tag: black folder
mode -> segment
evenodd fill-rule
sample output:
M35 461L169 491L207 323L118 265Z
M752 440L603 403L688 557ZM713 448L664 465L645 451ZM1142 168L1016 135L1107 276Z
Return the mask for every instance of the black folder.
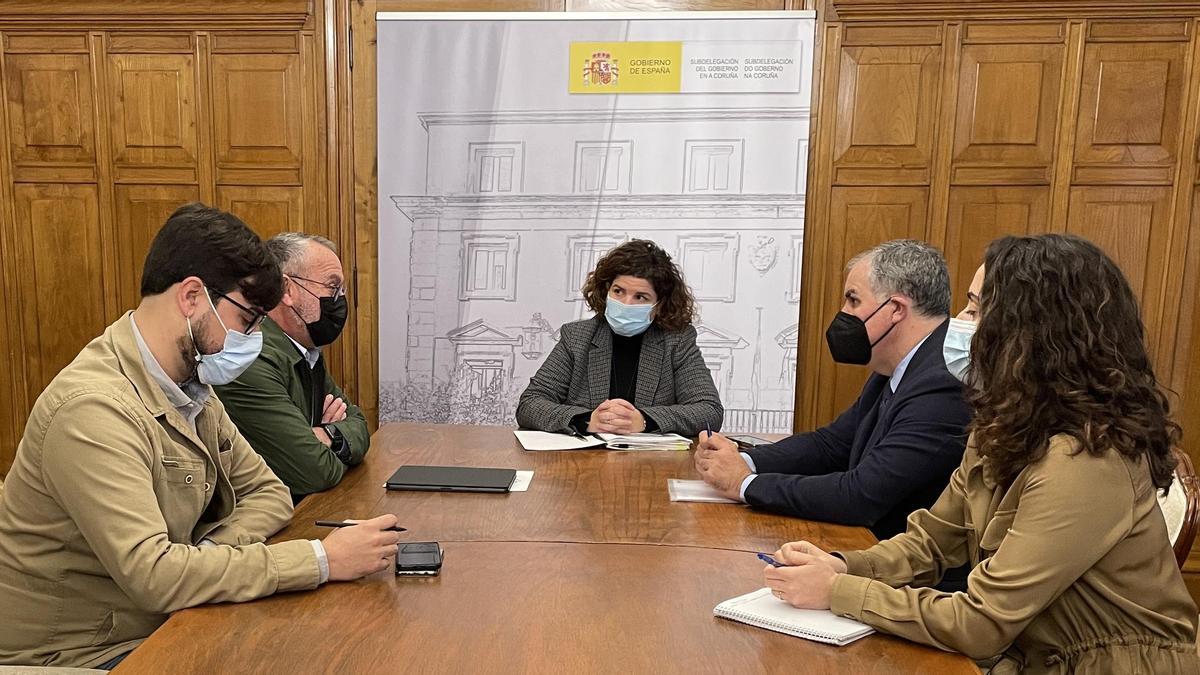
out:
M441 491L458 492L480 492L501 493L508 492L515 479L516 471L511 469L409 465L403 465L388 480L385 487L389 490Z

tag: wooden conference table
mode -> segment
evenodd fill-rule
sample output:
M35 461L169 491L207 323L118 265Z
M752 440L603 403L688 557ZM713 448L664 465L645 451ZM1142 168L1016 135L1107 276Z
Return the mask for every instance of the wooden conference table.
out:
M970 659L876 634L841 649L719 619L711 611L718 602L762 587L762 565L752 551L773 551L784 541L807 539L827 549L862 548L875 542L867 530L772 516L729 504L670 503L666 487L667 478L696 478L690 453L583 451L536 453L522 451L509 428L389 423L376 433L364 465L349 472L337 488L303 500L291 524L273 540L324 537L313 521L396 513L405 527L404 541L440 541L446 553L440 577L398 579L389 570L356 582L328 584L312 592L283 594L251 603L212 605L177 612L118 668L117 673L212 672L460 673L757 672L854 673L978 673ZM400 464L492 466L536 470L528 492L499 495L384 491L382 484Z

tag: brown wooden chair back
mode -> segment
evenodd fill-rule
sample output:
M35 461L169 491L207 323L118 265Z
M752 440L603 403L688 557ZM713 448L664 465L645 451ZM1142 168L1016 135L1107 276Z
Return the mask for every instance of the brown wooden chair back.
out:
M1182 488L1186 497L1187 504L1182 528L1176 540L1173 544L1173 548L1178 565L1182 569L1188 557L1200 525L1200 478L1196 474L1190 457L1182 449L1176 448L1172 450L1178 460L1176 471L1176 480L1175 489Z

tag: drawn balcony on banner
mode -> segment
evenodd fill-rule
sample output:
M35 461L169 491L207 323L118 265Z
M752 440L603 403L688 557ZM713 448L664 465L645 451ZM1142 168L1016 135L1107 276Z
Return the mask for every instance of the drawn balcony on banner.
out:
M429 112L418 114L428 144L424 194L389 194L392 203L410 226L404 381L381 398L381 418L511 424L518 396L556 341L560 324L591 315L578 289L601 256L631 238L652 239L669 252L682 269L699 305L698 341L727 410L726 429L787 432L791 427L796 361L794 339L798 309L809 120L807 107L771 107L632 109L603 107L598 109Z

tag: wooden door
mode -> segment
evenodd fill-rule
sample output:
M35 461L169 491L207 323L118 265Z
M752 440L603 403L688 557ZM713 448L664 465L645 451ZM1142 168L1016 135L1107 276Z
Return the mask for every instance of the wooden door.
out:
M66 366L88 342L99 335L106 326L105 308L106 286L103 272L101 234L97 190L93 184L20 184L14 187L17 253L16 262L21 291L19 300L23 316L27 401L31 404L62 367Z
M831 320L842 305L846 262L855 255L885 241L902 238L923 239L925 235L928 193L927 188L911 187L871 188L867 187L839 187L833 189L827 256L823 268L822 327ZM869 373L864 367L835 364L823 345L817 374L806 374L801 378L817 382L819 391L829 393L818 400L818 417L821 424L830 421L856 399Z

